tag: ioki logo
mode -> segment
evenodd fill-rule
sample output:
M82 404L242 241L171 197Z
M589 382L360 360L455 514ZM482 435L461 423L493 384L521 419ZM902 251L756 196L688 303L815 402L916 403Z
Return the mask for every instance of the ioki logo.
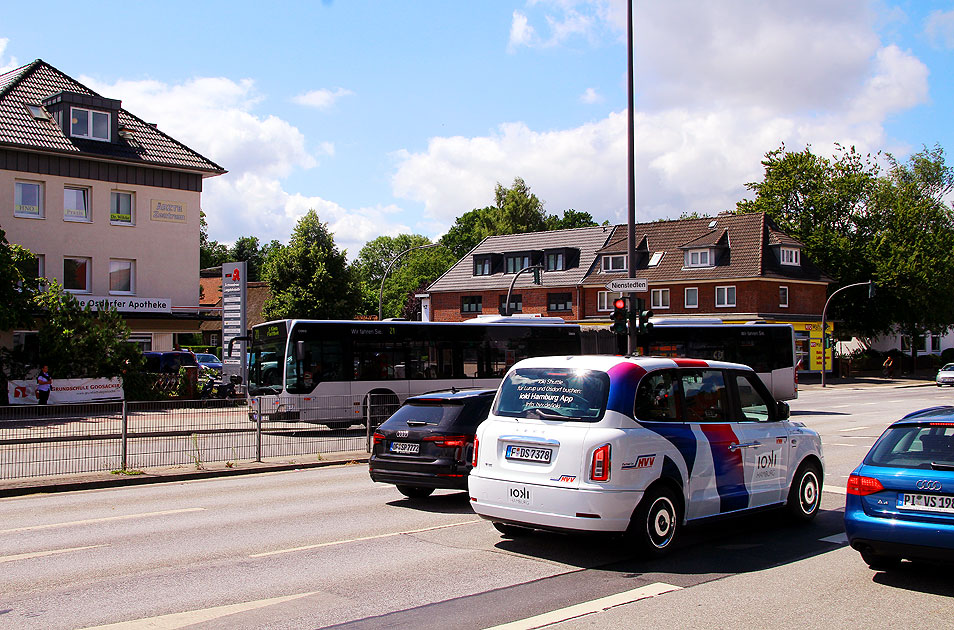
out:
M530 505L530 493L528 488L524 487L511 487L509 490L509 497L511 502L524 505Z

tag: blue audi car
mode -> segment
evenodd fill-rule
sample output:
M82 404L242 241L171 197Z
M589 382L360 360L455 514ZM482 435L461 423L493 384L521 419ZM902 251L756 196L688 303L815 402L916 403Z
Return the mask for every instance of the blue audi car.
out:
M931 407L912 413L894 423L884 432L849 478L845 514L846 531L851 547L860 552L863 560L873 569L895 569L903 559L929 561L954 562L954 406Z

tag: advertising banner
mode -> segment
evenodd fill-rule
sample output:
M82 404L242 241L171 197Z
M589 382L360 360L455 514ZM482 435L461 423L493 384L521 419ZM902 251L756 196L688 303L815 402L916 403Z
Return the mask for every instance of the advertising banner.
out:
M65 379L54 379L52 386L48 404L99 402L114 400L121 400L125 397L121 377L113 378ZM8 381L8 404L36 405L38 401L36 394L36 381L20 380Z

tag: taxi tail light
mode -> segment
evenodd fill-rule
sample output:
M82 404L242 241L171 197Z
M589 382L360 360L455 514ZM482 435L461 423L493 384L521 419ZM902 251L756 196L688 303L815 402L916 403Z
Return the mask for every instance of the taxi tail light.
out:
M592 458L590 479L593 481L604 482L609 480L611 457L611 449L610 444L605 444L595 450Z
M847 485L847 494L851 495L864 496L883 491L884 487L878 479L852 474L849 478Z
M473 450L472 463L472 467L476 468L477 466L478 451L479 441L475 435L474 440Z

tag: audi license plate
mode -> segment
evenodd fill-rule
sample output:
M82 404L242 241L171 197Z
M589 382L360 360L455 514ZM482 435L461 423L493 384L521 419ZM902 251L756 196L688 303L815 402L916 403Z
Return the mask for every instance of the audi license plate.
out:
M552 455L552 450L548 448L529 447L513 445L507 445L505 454L506 458L512 460L525 461L543 463L550 463Z
M954 514L954 496L944 495L931 495L921 494L899 493L897 501L897 509L908 510L927 511Z
M420 450L420 443L395 442L391 442L389 448L390 452L394 453L409 454L418 454Z

